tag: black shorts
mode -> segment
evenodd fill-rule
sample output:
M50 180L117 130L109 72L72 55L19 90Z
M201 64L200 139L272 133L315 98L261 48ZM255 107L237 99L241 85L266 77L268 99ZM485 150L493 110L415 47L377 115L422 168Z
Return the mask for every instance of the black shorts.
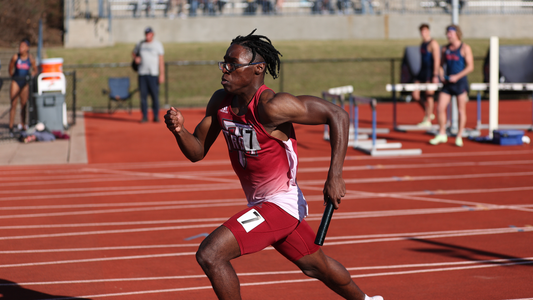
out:
M421 83L431 82L433 74L432 70L421 70L417 75L415 79Z
M442 92L448 94L452 96L457 96L469 91L469 89L467 77L463 77L456 82L455 83L445 82L441 91Z

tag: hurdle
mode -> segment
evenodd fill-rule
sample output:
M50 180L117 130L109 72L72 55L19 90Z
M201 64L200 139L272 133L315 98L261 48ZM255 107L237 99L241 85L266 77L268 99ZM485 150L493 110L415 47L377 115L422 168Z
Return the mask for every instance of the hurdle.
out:
M397 125L397 105L396 92L412 92L416 90L425 91L436 91L442 88L442 83L434 84L436 83L406 83L402 84L386 84L386 91L392 92L393 108L393 130L402 132L411 131L437 131L439 127L435 124L430 127L425 127L414 125Z
M376 109L378 100L371 98L360 97L352 95L353 91L353 86L349 86L343 86L329 89L328 91L322 92L323 99L328 100L346 110L346 102L350 105L348 110L350 118L349 146L373 156L413 155L417 155L421 154L421 149L408 149L410 150L401 149L402 143L387 143L386 139L377 139L377 133L389 133L389 129L381 129L377 128L377 114ZM372 128L359 128L359 104L370 104L372 112ZM327 125L324 126L324 140L329 140L329 129ZM367 133L371 133L373 139L370 139ZM348 99L346 100L346 95L348 95Z
M377 100L373 98L368 98L350 95L349 102L351 107L350 111L353 111L354 121L354 133L357 137L358 129L358 115L359 105L364 104L368 104L371 106L372 114L372 138L368 141L360 141L356 139L353 148L363 152L372 156L389 156L412 155L419 155L422 153L421 149L402 149L402 143L389 143L384 139L377 139Z
M349 107L350 124L349 131L349 141L348 146L353 147L356 140L365 140L369 138L368 134L372 132L372 128L358 128L357 134L354 130L356 121L358 123L353 113L353 104L350 99L350 96L353 92L353 86L349 85L348 86L344 86L332 88L322 92L322 98L335 104L340 106L346 111L346 103L348 97ZM329 130L328 125L324 125L324 140L329 140ZM387 133L390 131L387 129L375 129L379 133ZM382 143L384 142L378 139L377 143Z
M483 129L489 129L489 124L482 124L481 117L482 113L481 106L481 93L486 92L490 90L490 83L473 83L470 85L470 89L477 92L477 122L476 129L480 130ZM498 91L527 91L532 93L532 100L533 98L533 83L498 83ZM533 131L533 100L532 103L532 124L498 124L498 129L521 129L526 130Z
M397 105L396 92L412 92L416 90L424 91L428 90L433 91L438 91L443 87L442 83L407 83L405 84L387 84L385 89L389 92L392 92L393 106L393 127L395 131L405 132L408 131L426 131L427 133L435 135L439 129L439 125L435 124L429 127L425 127L414 125L397 125ZM458 114L457 101L455 96L453 96L448 107L448 112L447 135L452 136L456 135L458 128ZM478 137L480 133L479 129L464 128L463 137Z

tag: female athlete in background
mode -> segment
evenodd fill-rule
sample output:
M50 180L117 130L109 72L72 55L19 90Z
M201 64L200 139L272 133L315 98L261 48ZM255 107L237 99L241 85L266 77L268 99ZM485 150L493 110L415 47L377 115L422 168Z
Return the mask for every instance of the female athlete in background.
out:
M21 117L19 129L26 129L26 112L27 102L29 95L29 83L26 77L29 75L34 76L37 72L36 62L29 52L30 43L28 39L23 39L19 45L19 52L13 56L10 62L8 71L12 79L10 90L10 100L11 106L10 111L9 128L10 134L12 137L17 104L17 99L20 98L21 106Z

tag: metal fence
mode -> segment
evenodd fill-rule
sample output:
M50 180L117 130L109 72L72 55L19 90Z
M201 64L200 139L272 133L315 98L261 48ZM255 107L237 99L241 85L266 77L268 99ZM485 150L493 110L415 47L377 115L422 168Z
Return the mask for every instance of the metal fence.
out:
M323 91L329 88L344 85L353 85L357 95L376 98L382 101L389 101L392 95L385 90L385 84L399 82L401 58L396 58L356 58L332 59L282 60L279 78L273 80L270 75L265 77L265 84L277 91L281 92L285 91L297 95L306 94L320 96ZM222 88L220 84L221 73L218 69L216 61L175 61L165 63L166 81L160 88L160 101L163 105L182 107L205 106L214 91ZM66 65L64 69L76 71L76 80L77 109L107 112L108 98L101 91L108 88L108 77L130 77L132 91L137 87L137 74L132 71L129 63L116 63L112 64ZM469 81L474 82L482 82L482 58L475 58L476 72L469 75ZM140 107L140 102L138 94L133 97L133 107Z
M283 15L306 14L378 14L401 13L430 14L451 14L452 10L451 5L452 0L65 0L65 17L70 18L168 18L206 16L223 16L273 14ZM459 13L464 14L533 14L533 0L459 0Z

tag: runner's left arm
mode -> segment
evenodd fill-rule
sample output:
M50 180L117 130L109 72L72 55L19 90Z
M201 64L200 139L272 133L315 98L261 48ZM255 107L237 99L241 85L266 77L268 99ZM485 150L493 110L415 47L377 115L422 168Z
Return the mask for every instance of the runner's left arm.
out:
M316 125L325 124L329 125L330 134L331 156L330 166L324 188L324 193L325 199L329 198L337 209L345 192L345 184L342 178L342 168L347 150L349 130L349 117L346 111L340 107L325 100L314 96L300 96L296 97L292 95L284 93L279 93L264 105L263 109L267 126L275 127L288 122L299 124Z

